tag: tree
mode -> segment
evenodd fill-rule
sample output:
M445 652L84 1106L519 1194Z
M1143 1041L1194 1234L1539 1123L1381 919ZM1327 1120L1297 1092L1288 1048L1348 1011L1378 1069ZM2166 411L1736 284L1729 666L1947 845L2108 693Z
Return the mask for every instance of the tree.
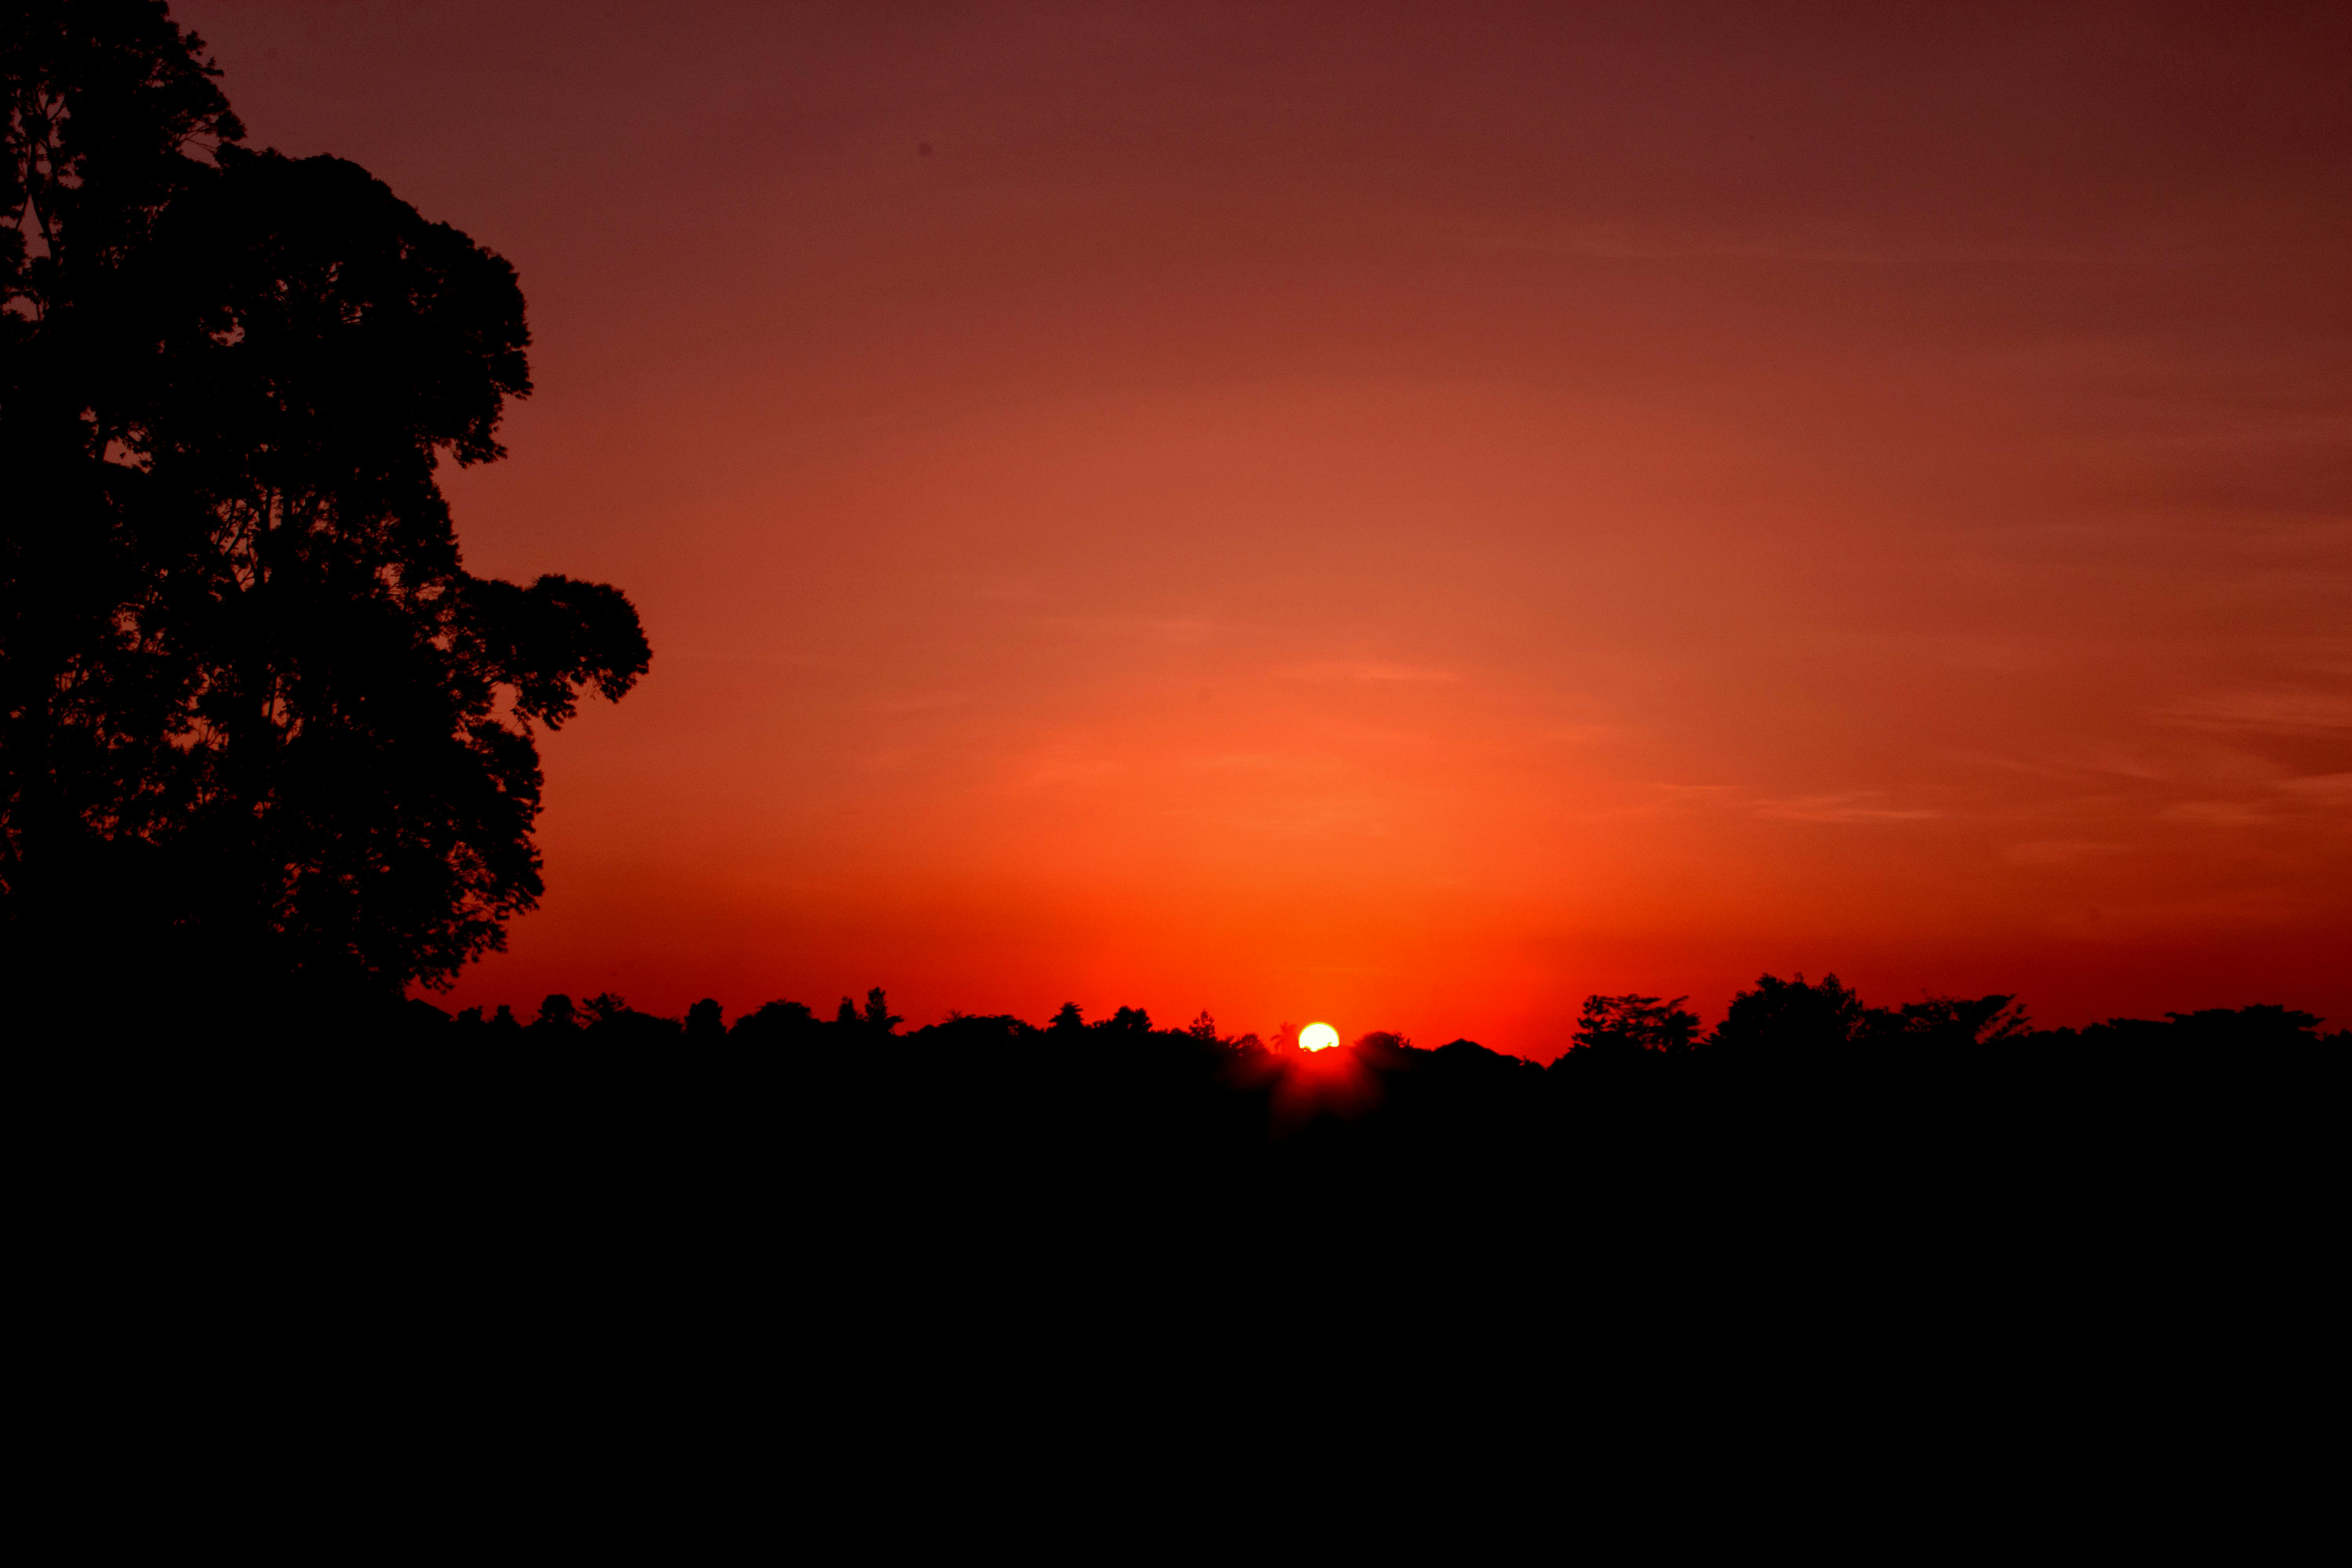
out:
M2169 1012L2165 1015L2175 1039L2207 1047L2273 1050L2312 1046L2323 1041L2316 1032L2323 1017L2276 1005L2256 1005L2239 1009L2208 1009L2187 1014ZM2325 1039L2331 1043L2347 1043L2347 1031L2341 1030Z
M100 961L192 982L226 975L389 999L411 983L446 984L544 890L532 832L541 799L535 731L569 721L584 689L617 700L646 669L650 656L635 612L618 589L551 574L524 586L466 573L436 468L495 460L504 404L530 393L523 300L510 266L446 225L431 224L355 164L247 151L199 40L135 0L15 5L0 57L10 109L1 195L22 231L0 233L0 463L23 480L0 534L0 935L52 968L111 936Z
M805 1043L817 1037L817 1033L822 1027L808 1005L786 1000L775 1000L738 1019L729 1033L729 1039L745 1043L778 1047Z
M2022 1039L2031 1030L2030 1020L2012 996L1999 994L1977 998L1932 997L1895 1008L1865 1007L1856 993L1831 974L1810 985L1801 973L1792 982L1769 974L1760 976L1755 990L1738 993L1709 1042L1710 1047L1760 1058L1835 1058L1852 1051L1880 1051L1895 1047L1972 1047Z
M1853 1042L1863 1026L1864 1010L1857 994L1830 973L1821 983L1809 984L1801 972L1792 982L1768 973L1760 976L1755 989L1738 993L1708 1042L1712 1048L1756 1057L1815 1056L1842 1050Z
M891 1035L903 1019L888 1012L885 990L881 987L871 987L862 1014L854 1000L846 996L841 998L835 1020L835 1026L845 1032L861 1032L886 1037Z
M1855 1037L1859 1042L1874 1047L1906 1045L1952 1048L1984 1047L2021 1039L2032 1031L2030 1018L2011 994L1994 994L1978 998L1932 997L1895 1009L1873 1008L1866 1010Z
M1608 996L1595 994L1585 999L1571 1049L1606 1056L1636 1056L1648 1052L1682 1052L1690 1050L1700 1019L1680 1006L1686 997L1666 1000L1633 994Z

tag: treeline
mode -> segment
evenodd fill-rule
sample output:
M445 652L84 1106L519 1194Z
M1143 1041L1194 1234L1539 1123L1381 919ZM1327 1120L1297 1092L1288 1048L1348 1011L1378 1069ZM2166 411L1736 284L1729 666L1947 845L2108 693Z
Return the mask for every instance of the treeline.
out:
M2102 1321L2199 1280L2247 1279L2323 1256L2339 1227L2347 1033L2275 1005L2040 1031L2003 995L1869 1007L1839 982L1765 979L1740 994L1712 1030L1664 998L1594 997L1572 1048L1547 1067L1463 1039L1428 1048L1381 1032L1318 1054L1195 1021L1170 1029L1133 1006L1101 1018L960 1016L909 1030L878 988L830 1012L780 1001L728 1018L713 1002L663 1019L610 995L458 1014L409 1002L394 1016L300 1010L257 1030L251 1013L191 1008L175 1028L26 1056L70 1079L26 1100L167 1257L194 1268L327 1258L340 1279L461 1281L447 1300L502 1291L533 1303L529 1333L572 1321L582 1304L680 1289L712 1310L752 1312L760 1343L811 1314L853 1338L877 1324L908 1346L1022 1300L1021 1333L1108 1331L1175 1310L1207 1342L1246 1358L1291 1332L1387 1331L1420 1304L1462 1292L1544 1322L1579 1314L1716 1345L1727 1326L1800 1300L1821 1332L1917 1333L1938 1312L2046 1337L2053 1291L2121 1290ZM822 1355L824 1340L783 1333L778 1355Z
M1871 1006L1838 980L1762 976L1710 1031L1677 1000L1631 994L1588 999L1570 1048L1547 1067L1463 1038L1429 1048L1386 1031L1307 1054L1289 1036L1223 1035L1208 1015L1166 1028L1136 1006L1091 1020L1069 1004L1046 1021L966 1014L908 1030L879 987L830 1013L781 1000L730 1018L709 999L670 1019L631 1009L620 996L548 997L530 1016L408 1004L399 1050L373 1052L374 1092L412 1098L426 1118L480 1116L485 1150L568 1149L555 1163L605 1167L624 1149L645 1181L669 1183L678 1168L717 1167L719 1190L753 1190L781 1179L838 1194L843 1214L908 1204L929 1216L1086 1215L1085 1226L1150 1213L1213 1227L1297 1210L1367 1245L1402 1225L1434 1247L1496 1222L1552 1226L1564 1201L1593 1225L1720 1224L1759 1204L1808 1211L1902 1199L1914 1207L1999 1190L2027 1207L2118 1171L2142 1181L2231 1183L2273 1169L2271 1189L2317 1192L2352 1038L2310 1014L2269 1005L2039 1030L2008 994ZM276 1060L314 1060L335 1038L323 1031Z
M1675 998L1591 996L1569 1049L1547 1067L1463 1038L1428 1048L1384 1031L1320 1053L1299 1050L1290 1033L1224 1035L1205 1012L1183 1027L1162 1027L1138 1006L1090 1020L1073 1003L1042 1025L1013 1016L961 1016L908 1030L880 987L824 1015L805 1004L777 1000L730 1019L707 998L676 1019L646 1015L617 996L548 997L527 1022L507 1008L456 1014L409 1003L395 1050L362 1051L379 1093L412 1095L428 1116L484 1114L486 1146L522 1147L602 1129L573 1158L593 1164L617 1149L668 1149L668 1162L746 1161L772 1177L772 1160L864 1194L916 1194L932 1209L983 1200L1033 1214L1106 1201L1214 1217L1280 1193L1315 1208L1320 1194L1381 1194L1361 1222L1457 1226L1463 1216L1576 1187L1614 1191L1618 1218L1685 1204L1710 1212L1756 1200L1758 1181L1815 1190L1799 1203L1861 1201L1874 1183L1916 1193L1956 1180L2029 1190L2099 1171L2245 1170L2322 1157L2333 1142L2305 1121L2336 1116L2352 1033L2324 1034L2315 1015L2270 1005L2039 1030L2012 996L1945 997L1874 1007L1835 978L1762 976L1710 1031ZM301 1048L271 1058L313 1062L348 1037L327 1030L288 1037Z
M1709 1032L1683 1002L1637 994L1588 996L1569 1049L1557 1061L1696 1058L1814 1060L1962 1049L1999 1050L2005 1056L2088 1047L2190 1048L2219 1052L2352 1047L2352 1028L2320 1034L2321 1016L2275 1005L2166 1014L2162 1019L2113 1018L2081 1028L2036 1029L2015 996L1933 997L1892 1007L1870 1006L1832 973L1816 983L1766 974L1735 997L1720 1025ZM1089 1021L1069 1002L1043 1027L1014 1016L954 1015L903 1036L884 988L874 987L862 1005L845 996L829 1019L803 1002L775 1000L729 1021L716 999L698 1000L680 1018L647 1014L610 992L575 1002L568 994L549 994L526 1024L506 1005L449 1013L419 1000L406 1005L401 1030L420 1038L543 1044L764 1046L822 1049L901 1042L919 1047L955 1038L986 1044L1160 1039L1165 1045L1241 1058L1300 1055L1289 1025L1269 1041L1254 1033L1224 1037L1205 1011L1179 1030L1158 1029L1145 1009L1122 1006L1108 1017ZM1416 1050L1408 1039L1384 1030L1364 1036L1350 1048L1355 1055L1390 1056ZM1440 1048L1499 1055L1465 1038Z

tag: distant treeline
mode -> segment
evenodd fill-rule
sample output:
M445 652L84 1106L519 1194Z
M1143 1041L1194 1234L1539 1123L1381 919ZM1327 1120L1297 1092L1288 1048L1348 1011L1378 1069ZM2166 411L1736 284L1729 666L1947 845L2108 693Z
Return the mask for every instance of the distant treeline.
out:
M1171 1029L1134 1006L1092 1020L1067 1004L1042 1026L1013 1016L961 1016L908 1030L879 987L824 1016L801 1002L775 1001L730 1020L711 999L672 1019L646 1015L613 995L547 998L526 1022L507 1008L455 1015L412 1002L375 1084L416 1090L427 1118L483 1116L484 1148L554 1147L573 1169L628 1166L656 1185L701 1168L718 1193L805 1186L849 1215L908 1205L926 1224L1121 1226L1150 1214L1214 1229L1309 1215L1319 1247L1347 1233L1377 1250L1409 1231L1441 1247L1494 1224L1688 1226L1784 1224L1789 1216L1901 1199L1908 1225L1939 1204L2008 1193L2021 1224L2045 1222L2054 1194L2121 1178L2139 1184L2134 1205L2180 1181L2199 1189L2164 1199L2175 1217L2258 1175L2268 1194L2322 1192L2352 1037L2311 1015L2272 1004L2043 1030L2007 994L1870 1006L1838 979L1763 976L1708 1031L1677 997L1591 996L1569 1049L1548 1067L1461 1038L1430 1048L1382 1031L1317 1054L1299 1050L1287 1026L1272 1039L1222 1034L1207 1014Z
M1299 1050L1287 1026L1272 1039L1222 1034L1208 1014L1171 1029L1133 1006L1091 1021L1068 1004L1042 1026L1013 1016L961 1016L908 1030L880 987L824 1015L801 1002L775 1001L730 1020L709 999L669 1019L631 1009L619 996L548 997L530 1017L406 1004L394 1050L359 1050L375 1094L414 1094L425 1118L484 1116L485 1147L568 1146L586 1127L601 1130L571 1158L590 1166L626 1149L672 1165L748 1162L751 1188L789 1166L830 1192L918 1194L927 1214L983 1201L1030 1215L1102 1201L1210 1216L1258 1208L1270 1193L1317 1207L1326 1194L1382 1194L1362 1222L1439 1227L1577 1186L1612 1191L1618 1219L1685 1203L1717 1217L1778 1184L1823 1182L1850 1205L1875 1183L1911 1192L1948 1183L2063 1186L2083 1171L2258 1170L2272 1162L2322 1160L2335 1140L2306 1121L2336 1116L2352 1035L2274 1004L2037 1030L2012 996L1947 997L1876 1008L1836 979L1765 977L1738 995L1711 1031L1676 998L1592 996L1569 1049L1548 1067L1461 1038L1430 1048L1382 1031L1320 1053ZM310 1026L269 1059L333 1075L336 1041L362 1037ZM1317 1224L1352 1224L1353 1198ZM2308 1193L2325 1184L2308 1173L2280 1180Z
M2115 1046L2231 1050L2352 1046L2352 1028L2319 1034L2320 1016L2274 1005L2167 1014L2162 1019L2113 1018L2084 1028L2036 1029L2013 994L1930 998L1893 1007L1868 1006L1833 973L1811 983L1801 973L1790 981L1768 973L1738 995L1712 1032L1677 999L1629 994L1588 996L1569 1049L1554 1065L1597 1058L1633 1060L1682 1057L1833 1058L1869 1054L1999 1047L2005 1054ZM1156 1028L1147 1010L1126 1006L1092 1022L1069 1002L1043 1027L1014 1016L950 1014L946 1021L903 1034L883 988L875 987L862 1005L844 996L830 1019L800 1001L776 1000L729 1021L716 999L703 998L678 1019L641 1012L609 992L576 1002L568 994L549 994L526 1024L508 1005L449 1012L413 1000L402 1016L402 1031L425 1038L597 1045L720 1044L826 1048L898 1040L917 1048L958 1040L983 1047L1037 1040L1108 1042L1155 1037L1177 1048L1242 1058L1297 1053L1294 1027L1283 1025L1271 1041L1253 1033L1224 1037L1205 1010L1180 1030ZM1416 1054L1409 1039L1376 1031L1355 1042L1354 1052L1386 1057ZM1441 1049L1496 1055L1475 1042L1458 1038Z

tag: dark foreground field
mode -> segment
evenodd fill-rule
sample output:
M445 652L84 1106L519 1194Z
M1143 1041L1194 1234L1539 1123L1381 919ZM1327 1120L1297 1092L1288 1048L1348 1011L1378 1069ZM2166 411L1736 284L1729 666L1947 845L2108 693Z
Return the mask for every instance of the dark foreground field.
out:
M652 1508L658 1539L693 1538L695 1496L772 1497L878 1531L1024 1530L1084 1541L1084 1500L1123 1498L1171 1529L1294 1468L1289 1446L1380 1518L1403 1469L1529 1500L1578 1496L1678 1533L1703 1527L1869 1535L1850 1493L1955 1539L2093 1498L2169 1518L2171 1477L2193 1479L2200 1510L2309 1493L2320 1449L2280 1436L2325 1403L2341 1215L2345 1044L2274 1008L2004 1038L1775 1039L1658 1051L1597 1044L1544 1068L1462 1041L1427 1050L1379 1036L1315 1057L1123 1019L1055 1028L969 1016L902 1034L863 1021L695 1033L650 1020L499 1029L412 1007L401 1016L17 1053L40 1300L60 1316L27 1342L81 1387L74 1421L111 1434L110 1411L133 1407L163 1452L268 1455L272 1487L382 1498L383 1452L430 1505L508 1500L551 1468L570 1518ZM1729 1479L1739 1518L1718 1519L1671 1478L1693 1468ZM852 1502L915 1487L915 1516ZM2223 1461L2260 1471L2254 1489L2216 1490Z

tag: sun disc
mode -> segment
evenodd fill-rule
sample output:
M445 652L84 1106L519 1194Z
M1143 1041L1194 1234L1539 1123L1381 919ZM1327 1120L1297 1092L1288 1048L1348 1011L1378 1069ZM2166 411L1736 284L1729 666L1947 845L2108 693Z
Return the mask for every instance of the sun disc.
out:
M1301 1030L1298 1037L1298 1044L1301 1049L1310 1052L1319 1051L1335 1047L1339 1044L1339 1037L1336 1030L1326 1023L1310 1023Z

